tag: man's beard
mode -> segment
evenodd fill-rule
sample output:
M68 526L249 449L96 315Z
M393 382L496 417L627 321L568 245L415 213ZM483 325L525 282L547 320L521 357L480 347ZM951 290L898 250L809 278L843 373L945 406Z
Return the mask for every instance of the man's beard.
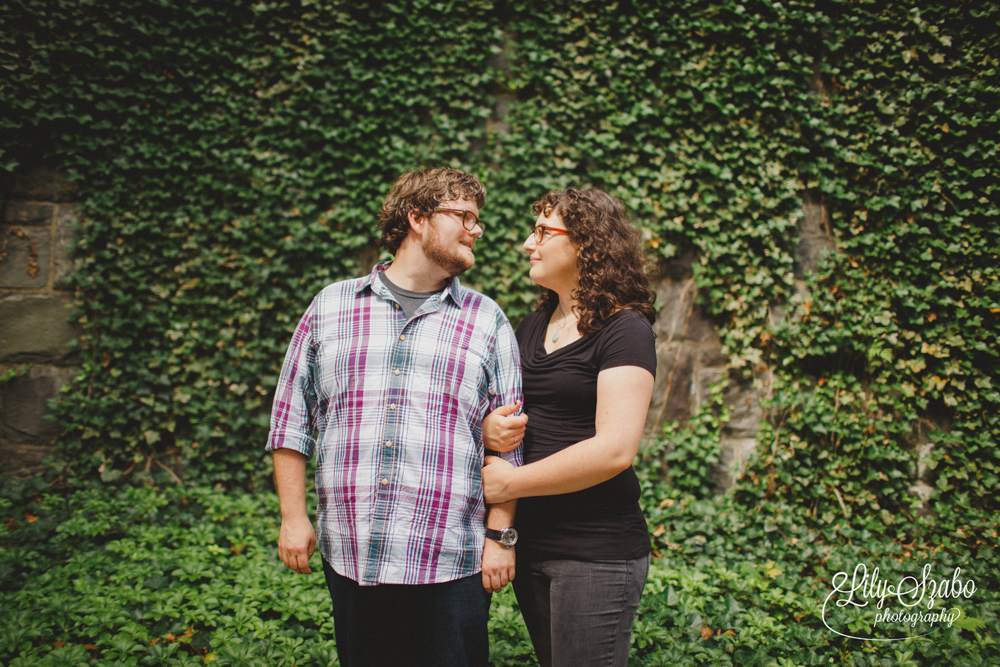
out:
M442 269L451 277L457 276L473 266L475 260L465 257L458 248L451 251L446 249L437 230L436 226L432 225L423 239L422 249L426 257L432 261Z

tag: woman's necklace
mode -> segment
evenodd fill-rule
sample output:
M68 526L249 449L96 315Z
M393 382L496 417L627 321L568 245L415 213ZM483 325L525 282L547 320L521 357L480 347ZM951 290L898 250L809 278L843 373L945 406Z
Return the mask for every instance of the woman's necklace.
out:
M565 315L565 313L562 308L562 304L560 302L559 307L559 311L563 316L556 328L556 329L551 338L551 342L554 343L558 342L560 335L560 331L564 326L569 316Z

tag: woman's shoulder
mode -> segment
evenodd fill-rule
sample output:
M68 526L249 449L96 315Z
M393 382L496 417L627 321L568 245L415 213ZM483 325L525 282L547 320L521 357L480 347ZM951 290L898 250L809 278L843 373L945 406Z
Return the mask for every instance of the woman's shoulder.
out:
M655 333L651 324L646 317L637 311L631 308L621 308L611 315L598 333L606 331L606 335L628 333L632 333L643 336L648 335L655 339Z
M648 320L635 310L625 308L613 314L597 334L600 338L597 347L598 358L602 369L618 366L632 365L645 368L655 375L657 361L656 356L655 334Z

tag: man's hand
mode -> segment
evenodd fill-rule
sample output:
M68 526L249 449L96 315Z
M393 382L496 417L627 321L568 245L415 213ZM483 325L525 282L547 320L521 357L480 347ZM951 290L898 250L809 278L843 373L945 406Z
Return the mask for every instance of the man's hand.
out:
M484 547L482 569L483 586L487 591L498 592L515 578L515 552L513 547L505 548L492 539L486 538Z
M281 448L273 452L275 485L278 493L282 518L279 534L279 556L283 563L296 572L304 574L311 573L308 562L315 550L316 540L314 529L308 517L305 488L306 478L307 457L294 450Z
M283 563L296 572L302 574L310 574L309 561L315 550L316 544L315 532L311 523L307 517L291 520L283 519L281 525L279 533L279 556Z
M486 449L498 452L507 452L512 450L521 443L528 418L526 414L512 416L521 406L521 402L501 406L487 415L483 420L482 426L484 445Z
M484 465L481 471L485 502L492 505L505 502L516 498L510 492L508 486L512 476L516 473L517 468L505 460L495 456L487 456L484 460Z

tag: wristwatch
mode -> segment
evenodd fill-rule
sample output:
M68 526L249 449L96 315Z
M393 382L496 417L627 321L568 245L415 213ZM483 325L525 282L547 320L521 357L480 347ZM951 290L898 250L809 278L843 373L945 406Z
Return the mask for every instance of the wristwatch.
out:
M509 549L516 544L518 537L517 531L513 528L506 528L498 530L487 528L485 530L485 536L490 539L497 541L502 546Z

